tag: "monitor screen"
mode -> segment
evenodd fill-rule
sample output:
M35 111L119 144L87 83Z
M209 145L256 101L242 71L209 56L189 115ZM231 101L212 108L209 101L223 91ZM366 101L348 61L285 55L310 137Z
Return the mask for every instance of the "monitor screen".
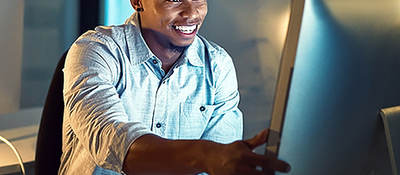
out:
M276 152L279 158L289 162L293 170L288 174L305 175L352 175L393 174L385 138L383 123L379 115L380 109L400 105L400 12L400 0L338 0L334 1L326 0L307 0L304 5L304 10L300 8L302 12L301 17L297 19L292 16L290 23L298 23L299 31L291 30L289 25L288 35L287 41L282 56L282 62L280 76L285 75L289 77L288 81L281 81L276 90L275 101L271 124L271 128L276 128L280 139ZM294 41L297 49L291 58L287 53ZM293 65L288 64L285 59L292 59ZM282 98L284 102L276 103ZM284 110L276 112L279 107ZM299 1L293 0L292 5Z

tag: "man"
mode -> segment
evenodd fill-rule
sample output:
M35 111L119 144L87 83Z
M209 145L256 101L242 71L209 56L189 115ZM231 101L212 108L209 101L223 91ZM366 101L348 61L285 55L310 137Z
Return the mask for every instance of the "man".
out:
M71 47L66 60L64 72L64 100L65 104L63 136L63 152L59 174L195 174L206 172L213 175L238 174L263 174L260 169L265 172L276 171L288 171L289 165L284 162L253 153L252 149L266 142L267 129L251 139L241 142L242 134L242 115L237 106L239 101L235 71L231 58L222 48L196 35L207 13L207 0L131 0L131 4L137 12L128 19L125 25L110 27L100 27L81 36Z

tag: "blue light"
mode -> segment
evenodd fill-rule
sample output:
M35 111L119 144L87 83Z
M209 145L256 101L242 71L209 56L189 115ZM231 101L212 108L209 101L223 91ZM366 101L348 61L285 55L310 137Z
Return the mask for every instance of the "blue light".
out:
M134 11L130 3L130 1L126 0L121 1L119 0L104 0L104 25L119 25L124 23L125 21Z

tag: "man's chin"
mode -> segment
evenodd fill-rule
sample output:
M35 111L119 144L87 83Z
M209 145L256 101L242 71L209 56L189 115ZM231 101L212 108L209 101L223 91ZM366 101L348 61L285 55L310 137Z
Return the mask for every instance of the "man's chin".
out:
M171 43L172 47L181 48L185 48L189 46L193 43L194 39L191 39L193 40L182 42L175 42Z

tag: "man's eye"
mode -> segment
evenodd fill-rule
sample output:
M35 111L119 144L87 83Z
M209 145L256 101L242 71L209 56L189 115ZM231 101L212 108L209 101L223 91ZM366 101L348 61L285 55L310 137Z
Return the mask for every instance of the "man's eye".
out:
M169 0L167 1L174 2L182 2L182 0Z

